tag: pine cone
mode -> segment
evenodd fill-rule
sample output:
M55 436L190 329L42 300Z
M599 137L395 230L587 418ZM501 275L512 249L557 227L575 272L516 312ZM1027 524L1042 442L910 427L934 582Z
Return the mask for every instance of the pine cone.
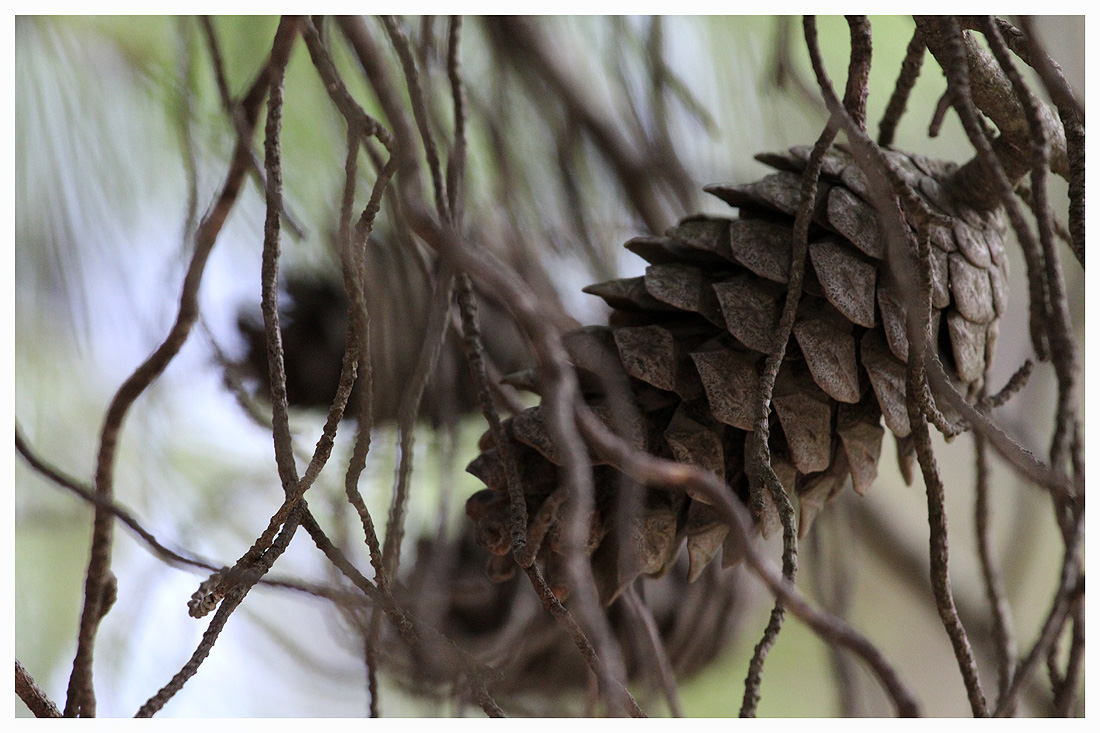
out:
M689 216L661 237L636 237L625 246L650 263L644 276L610 281L585 288L613 307L608 326L585 327L564 338L588 401L610 423L610 404L598 379L619 372L628 383L640 418L630 431L634 445L651 453L713 470L742 501L748 498L745 458L746 434L752 430L759 372L772 343L785 298L791 255L793 221L810 147L757 157L779 171L749 185L714 185L705 189L739 210L738 219ZM836 147L826 155L809 236L808 265L792 337L775 384L769 441L773 468L790 496L799 500L799 533L805 534L818 510L850 480L859 495L868 491L875 480L885 424L898 439L903 472L909 481L912 452L905 398L905 362L908 351L903 301L886 268L884 246L865 178L848 153ZM942 186L955 165L885 150L913 191L954 224L933 234L932 275L933 326L943 362L966 394L976 395L990 361L1006 296L1005 225L999 212L980 213L956 205ZM686 539L692 580L725 548L723 565L738 562L724 525L703 498L664 488L647 487L640 505L625 522L621 513L631 480L594 456L596 495L587 548L602 601L609 604L637 575L659 576L670 568ZM522 476L530 529L549 527L538 557L558 595L569 594L557 537L567 514L561 507L539 511L559 483L557 467L563 463L537 406L505 421L504 432L516 454ZM490 551L489 575L504 579L512 569L508 493L499 452L489 438L468 470L488 486L466 503L480 545ZM757 515L757 527L767 535L777 524L773 506Z
M580 693L589 683L588 667L568 632L559 624L548 622L544 609L522 573L502 582L490 582L483 573L484 551L475 544L471 525L457 539L425 535L417 544L416 562L397 588L399 602L414 609L426 624L437 629L479 661L492 666L500 675L488 681L497 701L513 700L529 706L551 689L555 694L545 701L547 708L528 713L561 716L564 699L558 692ZM713 565L694 582L688 584L686 559L682 558L660 579L646 579L637 598L650 616L676 678L687 677L706 666L727 648L745 598L742 573L722 571ZM383 659L394 681L424 695L447 690L447 681L460 679L466 672L446 653L415 655L401 638L388 627ZM607 620L621 651L629 681L656 688L658 676L646 627L626 598L618 598L607 610Z
M432 263L419 252L372 238L365 249L370 271L390 273L364 292L371 319L371 358L374 388L372 407L375 423L398 422L410 375L416 370L425 333L428 329L430 293L435 286ZM327 410L337 391L345 348L348 322L348 300L338 276L292 272L286 278L281 314L287 398L291 406ZM448 327L443 346L422 397L417 416L436 426L453 426L461 416L478 412L477 400L457 329ZM503 307L493 299L477 293L478 308L484 323L486 349L494 364L505 370L517 369L528 359L521 336ZM243 376L258 380L258 395L268 398L269 382L267 341L261 315L253 306L240 311L237 326L247 345L247 354L235 366ZM344 415L356 416L362 379L358 380Z

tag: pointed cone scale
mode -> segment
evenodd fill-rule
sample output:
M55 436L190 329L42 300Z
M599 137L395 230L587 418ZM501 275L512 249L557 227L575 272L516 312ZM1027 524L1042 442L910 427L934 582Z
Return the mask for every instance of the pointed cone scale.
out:
M996 317L1004 317L1007 313L1007 281L1005 275L999 267L992 267L987 272L990 280L992 300Z
M512 418L512 425L515 437L519 441L536 450L556 465L563 465L564 460L553 439L543 418L540 406L535 406L519 413Z
M692 252L689 248L664 237L641 236L633 238L625 244L625 248L651 264L682 263L691 259Z
M858 494L864 495L869 491L877 476L877 469L881 452L882 442L885 431L878 422L872 423L861 420L845 427L838 428L838 432L851 469L853 487Z
M691 355L704 386L708 402L715 417L724 423L748 431L754 430L754 406L759 377L754 362L746 357L731 350L696 352Z
M633 528L630 534L630 548L620 548L619 565L619 578L622 583L630 582L639 574L657 576L667 569L669 562L679 544L677 536L677 517L679 504L663 504L644 509L641 515L632 522Z
M767 287L763 281L751 276L737 276L713 285L719 301L727 330L745 346L762 353L770 353L774 339L781 306L774 289Z
M867 331L861 341L861 355L864 367L867 372L888 428L897 435L906 436L911 431L905 399L906 389L906 367L890 353L881 335L874 331Z
M770 281L786 285L789 279L792 234L789 227L777 223L756 219L733 220L730 224L730 256L738 263L758 276Z
M686 519L682 519L679 530L682 534L689 536L701 534L723 523L721 517L713 507L707 504L696 501L688 501L687 506Z
M810 473L823 470L829 466L832 440L832 411L829 404L804 393L797 392L785 395L777 395L773 397L773 404L783 428L794 464L801 473Z
M537 393L539 384L537 369L525 369L505 375L500 379L500 383L521 390Z
M878 288L877 297L884 331L887 343L892 353L900 360L904 362L908 360L908 341L906 315L900 301L896 295L893 286Z
M973 382L983 378L986 362L986 341L987 325L975 323L952 310L947 313L948 330L954 356L956 369L959 378L966 382Z
M896 456L899 470L907 486L912 486L915 478L916 457L915 444L911 436L899 437L895 435Z
M729 527L723 524L719 524L700 534L692 535L687 538L687 548L689 560L689 567L688 578L689 582L694 582L715 557L718 551L722 547L729 532Z
M600 297L611 307L629 311L644 311L648 310L663 311L673 311L675 308L655 298L646 290L644 277L611 280L582 288L582 292Z
M827 208L827 214L829 225L867 255L879 260L884 259L885 255L883 240L879 235L877 216L875 210L845 188L836 187L830 190Z
M877 276L875 266L857 257L851 249L830 238L810 243L809 252L811 261L826 298L852 322L870 328L875 325L874 293Z
M787 151L782 153L764 154L755 156L757 160L778 169L801 174L806 168L814 147L807 145L799 145L791 148ZM822 175L830 178L839 179L845 168L851 164L850 158L844 153L835 148L831 148L825 152L822 164Z
M654 325L638 327L615 329L613 333L623 367L629 375L662 389L672 391L677 385L677 367L679 363L679 351L675 340L670 332L659 326Z
M666 236L673 240L687 245L690 249L718 260L724 259L724 253L729 251L729 219L705 216L695 216L683 219L677 225L666 232Z
M617 357L617 348L612 329L605 326L589 326L567 333L562 337L563 345L575 366L594 375L600 375L606 379L615 379L623 377L625 373Z
M789 215L794 215L798 208L800 197L801 176L785 172L780 172L766 177L758 181L746 184L717 184L705 187L706 191L716 196L735 207L754 206L762 206ZM819 185L818 193L819 199L827 186Z
M710 280L705 277L699 268L680 264L666 264L664 265L652 265L646 269L645 281L646 291L655 298L679 309L698 313L717 325L722 325L723 321L717 299L712 289Z
M931 254L932 302L934 307L940 309L945 308L950 304L951 296L949 280L950 276L948 260L948 253L934 247L930 248Z
M824 391L839 402L853 403L859 400L859 381L855 341L849 330L842 330L822 318L808 318L795 322L793 331L815 381Z
M987 326L986 339L985 343L986 347L985 359L987 364L992 363L995 351L995 347L999 332L999 321L993 321Z
M968 320L983 325L991 321L995 316L992 285L986 270L976 267L965 258L957 253L949 254L950 286L956 308L960 314Z
M922 194L933 210L943 215L950 216L956 215L957 211L955 206L941 184L932 178L924 177L919 182L918 187Z
M722 569L725 569L741 563L745 557L745 549L741 540L737 534L733 532L729 532L726 536L723 545Z
M486 486L492 489L505 490L507 486L505 473L499 457L497 449L493 448L485 449L467 465L466 472L481 480Z
M807 478L799 492L799 520L798 527L800 539L804 538L809 531L815 518L824 507L826 502L843 488L849 469L844 453L840 450L828 470Z
M956 221L953 232L955 241L959 250L972 265L983 270L991 266L992 262L989 248L984 239L979 237L972 227L961 221Z
M684 415L682 404L675 414L664 432L664 436L677 461L696 466L713 472L725 482L725 463L721 437L713 431ZM693 499L707 503L706 498L688 490Z

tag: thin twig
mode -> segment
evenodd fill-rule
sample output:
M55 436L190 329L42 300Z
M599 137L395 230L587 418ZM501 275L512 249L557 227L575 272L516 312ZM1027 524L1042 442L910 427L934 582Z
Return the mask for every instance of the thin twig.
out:
M930 351L927 355L926 372L929 384L936 398L945 400L967 423L972 429L980 431L989 440L989 444L1023 477L1046 490L1060 503L1069 497L1078 493L1073 482L1064 474L1052 469L1010 437L986 416L975 409L952 385L942 363L936 354Z
M793 57L791 40L794 35L794 16L775 16L773 42L770 46L774 49L770 62L771 67L769 75L776 88L786 90L789 84L798 98L816 108L821 106L821 99L803 78Z
M27 672L16 657L15 662L15 692L36 718L62 718L61 712L56 705Z
M998 676L998 704L1006 691L1015 668L1016 644L1013 631L1011 611L1004 589L999 569L995 563L989 530L990 519L989 514L989 464L986 451L986 440L981 433L974 433L975 469L976 473L974 523L978 554L987 601L991 612L993 645L996 659ZM1007 710L1012 715L1012 707Z
M297 510L288 520L267 554L228 590L197 647L190 658L169 682L143 704L134 717L152 717L176 694L197 671L212 649L230 616L244 599L248 592L285 550L297 527L297 520L304 510L305 503L298 503Z
M1032 16L1018 16L1020 31L1003 19L995 18L996 27L1005 40L1008 46L1022 61L1035 70L1054 104L1060 111L1064 109L1083 122L1085 117L1084 106L1064 75L1059 65L1055 63L1039 42ZM969 27L968 18L963 15L963 23Z
M630 583L625 589L622 596L635 624L641 626L644 647L650 654L655 675L673 717L679 718L684 717L674 672L666 650L661 640L659 631L652 613L639 596L634 583Z
M474 699L489 717L503 717L503 712L487 691L486 678L495 676L494 671L485 667L435 629L422 625L397 603L390 589L376 586L366 579L323 532L302 501L302 524L318 548L335 568L342 574L390 619L401 638L415 654L420 654L425 635L435 640L437 649L443 650L448 660L461 666Z
M871 68L872 41L870 20L865 16L845 16L850 30L850 43L851 47L847 79L843 104L853 122L863 131L866 127L866 106L869 93L869 79Z
M652 233L662 232L668 224L662 201L655 184L664 174L660 169L654 170L647 167L645 161L605 114L592 103L578 80L573 77L562 63L559 56L553 53L542 34L528 18L493 17L482 21L490 32L490 39L503 57L530 74L524 77L528 82L537 76L551 88L553 96L582 126L612 169L636 212ZM542 87L536 87L532 93L546 95Z
M198 223L198 166L193 127L194 107L194 91L195 85L192 78L195 66L193 18L180 17L178 21L180 49L180 56L178 69L178 109L176 113L181 141L187 189L187 204L181 241L190 242Z
M984 397L978 401L977 408L984 410L988 410L1002 406L1022 390L1027 383L1033 370L1034 362L1027 358L1008 380L1003 388L993 395Z
M17 422L15 427L16 433L16 449L32 468L56 484L72 491L86 501L98 506L103 506L133 531L155 555L166 561L214 572L225 569L223 565L207 560L203 560L193 553L184 554L172 550L156 539L128 509L114 502L108 503L96 495L93 488L62 472L42 459L26 441ZM340 591L287 578L264 577L260 582L266 586L294 591L339 602L346 599L344 594Z
M1007 715L1011 706L1034 671L1058 637L1071 610L1071 604L1078 600L1078 592L1083 597L1083 575L1079 576L1082 562L1079 551L1084 532L1084 518L1083 513L1076 517L1073 529L1063 553L1063 560L1058 585L1051 606L1036 640L1026 656L1018 664L1010 684L993 713L997 718Z
M350 129L360 129L363 135L377 137L391 153L391 157L377 179L368 205L359 221L356 234L358 247L365 242L380 204L382 193L396 168L395 139L388 131L359 108L347 91L312 24L306 23L303 35L315 64L334 103L348 121ZM396 603L387 585L373 587L325 537L308 512L303 524L319 548L342 573L371 597L380 599L382 611L391 618L401 635L415 652L419 647L417 625ZM441 343L441 338L429 340L422 352L419 364L410 384L411 397L404 401L401 422L408 426L406 432L410 437L406 452L411 459L411 416L415 416L426 378L439 353L439 346L432 347L431 342ZM442 638L443 648L450 651L463 667L473 697L489 716L498 717L504 714L485 688L484 675L470 659L447 639ZM433 300L433 310L443 314L433 320L445 324L450 288L439 287ZM381 579L389 577L396 566L397 554L388 555L383 551L382 556L395 564L389 568L382 561ZM399 547L400 533L393 531L395 524L391 521L386 541ZM368 648L373 648L375 634L371 632L366 641ZM357 451L363 452L367 442L357 439ZM377 713L377 705L372 695L372 710ZM349 477L354 473L354 465L349 465ZM378 549L374 547L371 555L377 555ZM364 452L357 461L366 459Z
M1054 434L1051 441L1050 460L1052 467L1063 467L1068 464L1069 446L1077 422L1075 392L1077 373L1075 345L1059 254L1054 242L1053 216L1046 191L1050 141L1048 140L1040 103L1033 96L1012 61L1000 33L991 18L985 16L979 20L994 56L1008 77L1024 111L1031 133L1031 190L1043 260L1052 320L1047 324L1051 356L1058 383L1058 395Z
M954 649L974 714L985 718L988 713L969 642L954 605L948 572L947 526L944 505L944 488L936 467L929 431L918 399L925 390L924 358L930 331L931 296L931 265L927 250L930 246L927 237L917 237L917 246L923 256L917 256L918 277L906 265L914 253L908 246L909 234L896 203L891 205L886 193L892 190L884 168L873 157L874 145L859 126L852 120L836 95L823 64L817 40L816 20L811 16L806 16L803 23L807 45L814 71L829 110L843 121L869 185L886 232L889 258L893 272L903 274L898 279L905 287L909 352L906 401L911 431L927 489L932 580L940 616Z
M879 125L878 145L887 147L892 146L898 123L905 111L911 92L920 73L926 49L919 33L914 33L909 43L895 87Z
M381 588L389 584L373 520L358 490L359 477L364 469L370 446L373 417L373 376L370 351L370 317L363 291L366 274L362 260L363 249L352 238L351 215L356 180L357 160L360 144L358 128L349 120L345 172L345 183L341 206L339 237L345 287L349 300L349 323L347 360L353 355L351 346L361 344L362 348L356 348L358 367L362 372L359 395L360 401L357 412L358 422L353 449L345 476L345 495L359 516L377 582ZM375 693L371 697L372 711L376 706Z
M386 534L383 551L387 573L392 577L399 565L412 464L415 433L415 419L430 376L434 370L449 326L455 275L445 264L431 300L425 333L416 368L410 376L402 401L398 424L399 459L386 529Z
M930 260L927 256L921 256L922 292L926 293L927 306L922 314L912 310L908 312L909 357L906 401L910 428L926 487L929 525L930 529L929 550L931 579L939 615L953 647L975 717L988 717L989 712L967 633L958 614L951 587L949 569L948 533L944 486L937 467L928 427L918 400L926 387L922 347L927 344L931 303L930 298L931 289Z
M135 401L159 376L183 346L198 315L198 293L206 263L223 225L239 194L250 156L251 139L261 102L276 70L285 64L294 35L292 23L285 31L281 25L272 48L271 56L241 104L249 135L239 136L221 193L209 213L205 216L196 233L195 249L183 283L177 318L165 340L131 375L117 391L107 411L101 433L96 465L96 494L110 502L114 491L114 466L122 424ZM84 604L65 710L66 716L95 716L95 700L92 678L92 667L96 629L102 616L102 598L110 563L114 516L104 508L97 507L89 562L85 585Z
M1079 601L1075 604L1072 614L1072 624L1071 643L1066 666L1066 670L1061 682L1055 690L1052 712L1055 717L1068 717L1072 714L1079 682L1083 673L1085 650L1085 617L1083 601Z
M1027 166L1018 153L1004 152L1009 145L1005 138L999 138L996 150L987 138L971 94L970 73L962 33L956 21L951 17L940 19L917 16L918 30L947 76L949 94L964 129L977 154L974 160L963 166L952 176L950 190L954 195L980 209L1003 206L1017 235L1026 261L1029 290L1029 325L1033 347L1040 360L1047 360L1050 355L1046 320L1051 314L1042 249L1032 234L1013 191L1014 182L1026 172Z
M957 43L968 79L968 99L997 127L1005 144L997 152L1006 170L1013 169L1021 174L1028 166L1028 148L1032 134L1030 125L1003 67L969 34L961 31L979 21L988 30L980 16L941 16L937 18L914 16L917 25L929 48L949 78L959 71L961 67L949 68L954 62L945 63L943 40L954 38L950 43ZM1068 177L1065 134L1053 112L1044 104L1041 111L1043 134L1051 143L1051 167L1059 176Z
M850 609L852 584L850 571L852 563L849 541L851 529L847 502L837 502L833 509L822 517L822 525L809 536L816 571L810 576L815 592L824 608L847 622ZM828 651L841 716L845 718L859 717L859 697L854 659L844 650L830 644Z
M36 454L24 437L18 420L15 425L15 444L16 450L32 468L54 483L73 492L86 501L98 507L102 507L130 528L157 556L166 561L213 571L217 571L219 567L207 561L183 555L172 550L162 544L125 508L97 494L92 487L86 486L52 466Z
M599 681L601 689L606 684L610 684L612 689L617 693L616 698L632 717L645 717L627 688L614 677L606 673L605 666L580 626L547 584L537 564L532 563L524 569L544 606L551 614L567 631L585 659L595 679ZM605 695L607 690L602 690Z
M447 191L449 196L448 203L451 216L456 222L461 220L462 195L464 190L464 184L466 160L466 94L460 67L459 52L462 24L462 16L451 16L448 28L448 52L447 59L448 77L450 82L454 109L454 143L447 163Z
M419 167L414 150L417 136L415 124L411 119L397 89L395 80L391 78L390 68L371 36L364 19L360 16L337 16L336 23L351 45L362 67L367 80L377 99L393 132L395 147L391 152L397 158L401 180L412 190L419 190Z
M230 119L238 136L251 138L248 129L249 125L240 103L234 100L229 88L225 71L224 61L219 41L210 16L200 16L200 21L211 57L211 63L223 108ZM262 163L250 144L248 151L249 173L261 190L266 190L267 185ZM284 201L282 215L290 231L297 240L305 239L305 230L298 217L291 213Z
M771 403L776 378L783 362L801 298L808 244L808 234L825 153L836 136L837 129L830 119L815 145L802 178L799 206L792 233L792 250L787 292L772 348L766 359L758 384L754 430L748 437L746 472L750 478L750 497L754 514L763 516L765 502L762 489L766 489L779 513L783 529L783 575L793 583L798 565L798 540L791 500L772 467L769 442ZM740 717L754 717L759 698L764 662L782 627L785 612L782 598L777 598L763 636L754 649L746 678Z
M449 202L439 156L434 140L431 134L424 94L415 60L405 31L394 16L383 16L382 21L401 62L404 73L414 117L420 136L432 181L436 205L441 217L446 221L450 218Z

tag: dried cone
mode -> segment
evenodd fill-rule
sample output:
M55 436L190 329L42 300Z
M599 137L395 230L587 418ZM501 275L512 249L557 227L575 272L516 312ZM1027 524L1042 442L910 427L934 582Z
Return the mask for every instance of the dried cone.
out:
M712 470L744 501L748 496L745 462L746 433L752 430L759 374L774 339L786 294L796 213L809 147L757 158L780 171L748 185L714 185L705 189L739 210L737 219L693 215L660 237L635 238L625 245L649 263L644 275L586 287L613 308L608 325L582 328L564 338L587 398L609 424L615 423L602 385L619 377L629 384L636 414L626 430L634 445L649 452ZM773 468L790 496L798 499L800 533L805 534L817 513L849 480L858 494L866 494L875 480L885 424L896 436L904 472L912 460L904 390L907 349L904 300L887 272L884 244L864 176L847 153L834 147L826 156L810 230L806 276L791 339L775 385L769 437ZM931 237L933 324L944 363L965 393L975 394L983 379L1005 307L1007 264L1004 246L1006 228L999 212L981 213L961 208L946 195L943 184L956 166L915 155L885 151L912 190L953 224ZM596 457L593 469L596 494L587 547L601 599L610 604L637 575L659 576L668 570L686 541L691 578L697 577L725 544L727 529L703 499L674 490L649 487L630 514L623 514L632 481ZM527 505L529 542L541 543L538 557L558 595L569 594L559 537L568 513L561 502L544 503L558 487L561 458L538 406L505 421L504 432L518 460ZM490 574L503 579L512 570L509 498L499 450L490 439L468 469L489 487L471 497L466 506L480 545L491 552ZM767 535L777 522L767 509L757 517L757 527ZM722 558L725 565L739 561L731 545Z
M484 551L474 543L472 525L460 537L449 539L438 536L423 537L418 543L415 564L395 590L402 606L417 609L417 615L426 625L437 629L480 662L491 666L498 674L485 676L491 695L503 705L514 702L523 705L525 715L560 716L567 712L560 706L569 700L562 692L581 693L590 682L588 667L567 630L549 619L523 572L501 582L489 582L484 573ZM743 607L743 574L711 566L694 582L688 583L686 558L681 558L663 578L644 580L636 598L652 621L676 678L686 677L703 668L723 651ZM420 694L444 695L469 673L447 650L425 647L418 655L388 624L380 651L393 680ZM607 608L608 625L620 649L628 679L642 688L655 688L659 680L649 635L637 609L623 596ZM423 636L424 645L440 643L433 635ZM366 634L370 617L362 618Z

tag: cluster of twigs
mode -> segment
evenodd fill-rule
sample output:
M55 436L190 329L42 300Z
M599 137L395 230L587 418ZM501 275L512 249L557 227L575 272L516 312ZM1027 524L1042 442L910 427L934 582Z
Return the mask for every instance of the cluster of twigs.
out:
M386 623L418 657L444 659L460 676L461 694L491 716L504 715L491 690L497 676L399 598L401 548L411 487L414 425L421 397L456 307L481 410L503 453L511 501L512 554L550 616L567 631L595 678L598 699L609 714L644 715L630 691L623 656L598 598L583 547L594 494L589 455L594 450L640 485L676 487L706 497L728 525L748 567L774 593L776 605L749 667L741 714L755 715L765 660L789 611L832 646L852 652L872 671L900 715L920 714L917 698L874 644L840 617L811 602L795 584L799 553L793 508L772 467L767 443L771 396L794 321L805 265L808 229L825 150L844 132L874 196L894 273L906 285L909 343L907 399L916 455L927 489L932 589L975 716L1010 715L1042 662L1048 667L1055 715L1072 714L1084 658L1084 458L1077 395L1079 366L1048 191L1048 170L1069 180L1068 243L1082 267L1084 262L1084 110L1024 19L1020 30L992 18L920 18L876 142L868 136L866 103L871 59L871 26L865 17L850 17L851 55L842 98L825 72L813 17L803 20L804 39L829 116L806 170L794 232L789 291L760 383L748 470L754 503L767 495L780 510L784 538L782 569L777 569L752 539L750 513L713 473L639 452L596 417L583 399L560 335L571 322L558 307L479 238L487 231L468 218L464 199L469 119L475 113L501 151L508 133L482 112L496 103L485 90L523 85L532 96L549 92L559 105L565 197L583 199L581 185L567 173L583 139L593 143L641 222L655 232L669 223L670 211L691 205L690 181L677 159L668 128L634 112L639 136L623 133L584 96L534 21L502 18L480 21L507 80L467 90L459 60L462 18L446 20L442 59L431 59L437 24L425 19L416 46L401 18L383 17L380 28L399 61L397 75L366 19L282 18L267 59L248 91L235 100L228 89L212 23L203 24L223 101L237 139L220 193L197 227L176 321L161 345L120 387L104 418L93 488L62 474L38 457L17 429L16 448L32 467L94 505L95 519L77 647L63 715L95 716L96 696L92 676L97 627L113 603L112 546L116 519L131 527L164 561L214 571L191 600L192 616L214 615L192 657L136 714L155 715L198 670L230 617L258 582L324 596L345 611L360 607L372 714L378 714L377 656ZM130 409L179 352L199 318L197 294L210 253L250 174L266 191L262 284L276 462L285 497L251 547L230 567L166 549L114 500L118 438ZM950 383L930 343L929 235L942 222L907 191L885 156L927 49L948 78L944 106L955 109L977 154L956 174L953 194L983 208L1005 207L1027 261L1032 344L1038 361L1052 363L1058 386L1054 433L1046 462L1024 450L990 419L990 413L1019 388L1032 368L1029 361L1003 390L972 405ZM302 44L345 126L347 144L337 243L349 308L349 328L338 390L308 465L299 476L290 433L278 294L281 229L297 227L284 202L281 130L285 71L293 47ZM392 229L414 234L435 252L441 264L419 357L399 414L400 462L383 540L358 488L370 448L372 425L371 317L364 292L370 277L364 252L384 206ZM528 518L516 463L501 434L500 404L510 404L483 346L474 285L506 304L534 352L548 425L565 460L557 498L568 511L565 542L572 593L568 607L554 594L527 545ZM1040 633L1022 655L1013 637L1009 608L989 539L989 447L1030 484L1049 494L1065 546L1059 582ZM971 429L977 456L976 534L996 645L997 693L987 694L950 586L944 486L932 447L929 424L948 435ZM326 534L304 498L328 460L342 419L350 411L358 420L344 482L347 499L359 518L374 578L368 578ZM343 578L343 589L273 578L268 574L300 527ZM661 28L656 21L644 43L651 56L653 108L661 110L673 94L690 108L694 103L660 57ZM351 93L330 49L335 42L347 42L386 120L375 119ZM60 714L16 660L16 691L36 715ZM1018 60L1033 68L1057 110L1057 119L1036 96L1015 65ZM675 712L675 683L653 633L659 680ZM435 63L445 69L450 108L441 107L427 72ZM497 165L503 190L517 185L514 160L503 153ZM262 171L252 149L264 101L267 105ZM580 205L573 226L580 241L593 236ZM935 405L944 402L966 423L952 424ZM372 181L356 217L357 183ZM509 234L521 240L522 223L514 221ZM1057 646L1070 627L1068 654ZM983 35L992 54L982 48L970 31ZM358 380L358 405L348 402Z

